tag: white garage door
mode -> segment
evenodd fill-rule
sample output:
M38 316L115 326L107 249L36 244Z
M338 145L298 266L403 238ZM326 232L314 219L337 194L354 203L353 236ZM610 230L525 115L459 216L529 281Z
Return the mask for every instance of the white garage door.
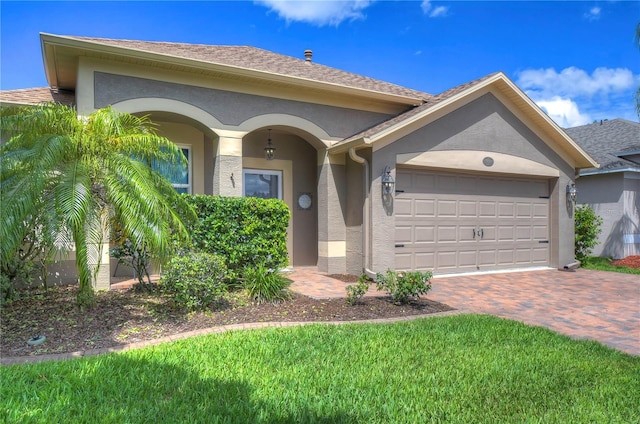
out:
M422 171L398 168L396 176L396 194L394 205L396 228L395 269L426 270L432 269L439 273L505 269L549 265L549 180L486 177L484 176Z

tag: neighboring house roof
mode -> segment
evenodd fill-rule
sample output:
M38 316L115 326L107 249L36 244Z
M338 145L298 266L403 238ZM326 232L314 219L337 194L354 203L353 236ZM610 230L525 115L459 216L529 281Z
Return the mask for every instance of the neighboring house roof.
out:
M640 165L633 161L625 159L625 156L634 156L640 152L640 123L633 122L625 119L615 119L600 121L586 125L564 129L568 134L602 165L599 169L586 169L581 171L581 175L629 171L640 172Z
M419 91L319 64L306 59L300 59L249 46L229 46L126 40L72 36L62 36L42 33L41 37L45 59L45 66L49 83L53 86L65 88L75 81L75 75L62 77L61 73L74 74L74 61L48 60L47 56L64 54L70 57L93 55L100 58L107 54L116 55L126 59L153 60L163 62L181 60L180 64L197 68L205 64L214 67L218 71L226 69L230 73L240 74L238 71L249 71L263 75L268 74L271 79L277 76L286 77L287 82L297 81L301 84L312 82L331 86L348 88L392 96L407 104L419 104L432 97L429 93Z
M4 90L0 91L0 102L4 104L26 105L50 102L56 102L68 105L73 105L75 102L75 96L73 92L62 90L53 89L48 87L44 87L40 88L21 89L11 90Z

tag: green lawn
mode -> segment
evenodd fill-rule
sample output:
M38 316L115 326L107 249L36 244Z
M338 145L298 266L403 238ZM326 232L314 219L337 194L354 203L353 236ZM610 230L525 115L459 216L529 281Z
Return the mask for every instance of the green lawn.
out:
M217 422L260 423L311 422L414 423L437 422L457 423L542 422L547 423L614 422L627 423L640 421L640 358L614 351L595 342L570 340L551 331L489 316L459 315L383 325L375 324L322 325L234 332L198 337L139 350L76 360L0 367L0 422L80 423L210 423Z
M586 269L617 272L631 274L636 274L640 275L640 269L632 268L621 266L615 266L611 264L611 259L607 258L599 257L587 257L585 261L580 265Z

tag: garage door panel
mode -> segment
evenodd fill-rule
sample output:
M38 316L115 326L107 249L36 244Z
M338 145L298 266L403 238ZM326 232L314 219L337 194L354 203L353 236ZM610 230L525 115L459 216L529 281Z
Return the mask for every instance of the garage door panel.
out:
M457 208L457 201L453 200L437 200L437 218L446 218L457 217L458 213Z
M498 205L498 217L501 218L513 218L515 215L515 207L514 203L510 202L499 202Z
M470 267L476 267L476 262L477 252L474 248L474 250L465 251L465 250L460 251L458 257L458 266L467 268Z
M479 250L478 255L477 262L478 260L478 266L494 266L497 262L496 258L497 254L496 249L492 249L488 250Z
M501 249L497 251L498 259L497 257L497 262L499 265L506 266L514 264L514 250L512 249Z
M547 240L548 238L548 226L546 225L537 225L533 226L533 239L536 240Z
M435 237L436 229L434 225L422 226L416 225L414 231L415 237L413 242L417 244L426 243L435 243Z
M516 218L530 218L532 215L532 205L529 203L520 203L520 202L516 204Z
M497 215L497 203L490 201L480 201L478 206L479 211L478 216L481 218L495 218Z
M461 200L459 203L459 216L461 217L476 218L478 213L478 207L477 209L478 203L475 201L471 201Z
M414 215L412 209L413 202L411 199L407 199L397 198L394 203L394 210L396 217L411 217Z
M413 242L413 226L407 225L409 226L396 226L395 237L396 243L401 243L405 244Z
M435 255L432 253L420 253L415 255L415 266L412 268L404 268L407 269L412 269L424 271L431 270L435 268Z
M412 262L413 256L411 253L396 253L395 258L395 265L396 269L403 270L410 270L415 268Z
M437 242L440 243L455 242L458 240L457 235L457 226L438 226L437 231Z
M458 242L463 243L476 243L475 235L476 227L475 225L458 225Z
M396 250L396 267L406 269L434 269L438 272L453 272L481 269L498 269L549 264L549 244L538 241L549 241L549 182L545 180L530 180L507 177L477 176L399 168L396 174L398 180L396 186L405 191L396 195L396 242L405 246Z
M549 209L548 204L537 203L533 205L533 217L536 218L548 219L549 213Z
M532 252L532 262L536 264L546 264L548 260L548 254L549 256L548 247L539 247L541 248L533 249Z
M515 229L513 225L502 225L498 227L498 236L497 234L498 241L504 242L509 241L513 241L515 238Z
M431 218L435 217L435 211L436 207L435 205L435 201L431 199L415 199L415 217Z

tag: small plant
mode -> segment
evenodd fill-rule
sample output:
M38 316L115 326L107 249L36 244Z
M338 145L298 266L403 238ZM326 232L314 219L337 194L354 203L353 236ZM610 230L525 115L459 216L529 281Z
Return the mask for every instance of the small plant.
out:
M248 291L250 297L259 303L268 302L276 302L290 299L291 295L288 289L291 283L283 274L276 270L268 269L263 265L258 265L254 267L248 267L243 270L243 275L242 280L244 284L244 288Z
M367 292L371 283L374 281L364 273L359 276L356 285L348 285L346 288L347 293L347 297L346 301L348 305L353 305L357 304L360 300Z
M163 292L171 296L176 306L190 310L199 310L204 309L219 301L227 291L225 280L227 270L224 260L221 256L204 253L190 253L172 258L166 267L160 279L159 284Z
M594 212L592 208L586 205L583 205L575 208L575 255L576 259L582 262L589 256L592 250L598 243L598 237L601 232L601 226L604 220Z
M389 270L384 274L379 273L376 275L377 289L386 291L391 297L395 304L406 303L410 297L415 298L419 298L421 294L426 294L431 288L430 280L433 274L429 271L425 272L413 271L415 272L397 271L399 272Z

